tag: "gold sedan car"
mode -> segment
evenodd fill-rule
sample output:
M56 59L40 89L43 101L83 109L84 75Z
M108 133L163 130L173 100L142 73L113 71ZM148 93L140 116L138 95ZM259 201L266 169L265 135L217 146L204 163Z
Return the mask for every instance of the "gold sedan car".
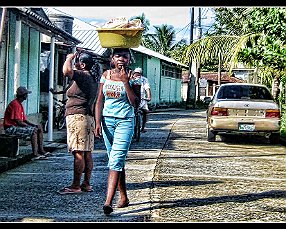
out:
M270 92L266 86L258 84L240 83L228 83L220 86L209 104L207 111L207 140L210 142L216 141L216 135L224 134L251 135L263 135L268 138L271 144L278 144L280 141L280 125L281 121L280 116L280 110L278 104L274 101Z

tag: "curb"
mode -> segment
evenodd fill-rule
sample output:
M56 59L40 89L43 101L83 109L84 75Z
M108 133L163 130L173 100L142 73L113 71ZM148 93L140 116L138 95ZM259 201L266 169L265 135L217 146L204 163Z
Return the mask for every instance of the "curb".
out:
M32 161L33 155L31 152L31 146L29 145L27 146L20 146L19 153L16 157L0 157L0 173L10 170L24 164L29 162ZM44 145L45 150L49 151L47 152L52 152L56 150L57 149L65 148L66 146L66 144L54 142L49 142Z
M0 159L0 173L2 173L8 170L15 168L28 162L33 158L33 155L31 154L21 154L15 157L10 157L4 158L4 157Z

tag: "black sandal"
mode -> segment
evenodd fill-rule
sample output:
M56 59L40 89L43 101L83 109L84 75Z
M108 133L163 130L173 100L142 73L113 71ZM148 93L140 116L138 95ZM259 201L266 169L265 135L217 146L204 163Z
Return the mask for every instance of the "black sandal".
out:
M104 214L106 215L110 215L111 212L113 212L113 208L112 207L108 205L104 205L103 208Z
M129 199L128 199L123 203L119 203L117 204L117 208L124 208L129 206Z

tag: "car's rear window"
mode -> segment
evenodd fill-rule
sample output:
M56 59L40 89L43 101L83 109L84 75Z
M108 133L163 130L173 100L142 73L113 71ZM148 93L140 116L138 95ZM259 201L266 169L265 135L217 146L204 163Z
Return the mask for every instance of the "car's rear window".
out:
M268 89L263 87L251 85L230 85L228 86L224 86L219 89L217 97L219 99L254 99L271 100L273 99Z

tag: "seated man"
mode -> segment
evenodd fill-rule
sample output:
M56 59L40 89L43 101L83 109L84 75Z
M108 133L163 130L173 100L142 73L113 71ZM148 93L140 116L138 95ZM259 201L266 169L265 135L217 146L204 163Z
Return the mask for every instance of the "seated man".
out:
M28 95L32 91L28 91L27 88L20 86L16 92L16 98L10 102L5 111L4 118L4 127L6 135L11 135L16 136L19 138L25 138L30 137L31 141L32 149L35 159L43 159L48 153L44 150L43 145L43 130L41 125L34 124L28 121L23 107L22 102L26 100Z

